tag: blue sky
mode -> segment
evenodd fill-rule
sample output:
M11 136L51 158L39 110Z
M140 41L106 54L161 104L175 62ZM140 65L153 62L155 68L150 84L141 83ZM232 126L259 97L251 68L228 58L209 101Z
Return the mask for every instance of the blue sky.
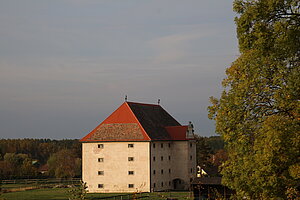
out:
M156 103L158 98L162 99L160 104L182 124L192 121L198 134L205 136L214 135L214 122L207 119L207 108L210 96L219 97L222 90L221 82L225 75L225 70L238 56L238 52L234 21L235 14L232 10L232 0L226 0L85 0L10 0L0 2L0 138L49 138L53 139L72 138L81 138L95 127L120 105L124 102L124 96L128 94L128 100L149 103Z

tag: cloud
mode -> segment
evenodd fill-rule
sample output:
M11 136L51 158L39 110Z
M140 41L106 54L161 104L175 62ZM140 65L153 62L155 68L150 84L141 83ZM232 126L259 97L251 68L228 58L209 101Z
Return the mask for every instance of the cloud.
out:
M150 47L153 48L154 52L154 57L153 62L157 64L158 63L173 63L184 60L192 54L192 52L191 47L199 40L208 36L209 36L210 32L208 31L192 31L190 32L173 34L161 37L156 38L148 42Z

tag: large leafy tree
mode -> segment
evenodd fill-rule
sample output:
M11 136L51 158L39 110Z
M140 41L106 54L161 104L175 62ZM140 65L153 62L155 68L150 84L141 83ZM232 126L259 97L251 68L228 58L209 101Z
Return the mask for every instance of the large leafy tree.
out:
M300 178L300 62L300 0L234 0L234 9L238 15L236 19L237 33L241 55L226 71L227 77L223 80L224 91L219 99L211 98L212 104L209 108L209 118L216 120L216 130L224 139L229 156L229 160L224 163L222 171L224 184L236 190L239 197L247 197L251 199L286 199L289 191L297 192L297 188Z

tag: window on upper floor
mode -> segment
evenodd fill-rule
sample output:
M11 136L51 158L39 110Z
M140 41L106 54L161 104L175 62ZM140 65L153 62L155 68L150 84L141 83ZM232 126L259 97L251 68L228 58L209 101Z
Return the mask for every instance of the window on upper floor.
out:
M134 161L134 157L128 157L128 161Z
M169 175L171 173L171 169L169 169Z
M128 171L128 175L134 175L134 171Z
M104 144L98 144L98 148L104 149L102 148L104 148Z
M190 157L190 160L192 160L192 154Z
M194 146L192 145L194 144L190 143L190 147Z
M104 162L104 158L98 158L98 162Z
M153 170L153 174L155 175L156 174L156 170Z
M162 181L161 183L161 187L165 186L164 185Z
M104 188L104 185L102 184L98 184L98 188Z
M98 171L98 175L104 175L104 171Z
M165 173L164 172L162 168L161 170L161 174Z
M161 143L161 148L163 148L163 143Z
M155 188L156 187L156 183L153 183L153 187Z
M168 159L171 160L171 156L168 156Z
M134 148L134 144L128 144L128 148Z
M171 143L168 143L168 147L170 148L171 147Z
M153 143L153 148L155 148L155 143Z
M156 159L154 155L153 160L154 162Z
M134 188L134 184L128 184L128 188Z
M161 161L163 161L163 156L161 156Z

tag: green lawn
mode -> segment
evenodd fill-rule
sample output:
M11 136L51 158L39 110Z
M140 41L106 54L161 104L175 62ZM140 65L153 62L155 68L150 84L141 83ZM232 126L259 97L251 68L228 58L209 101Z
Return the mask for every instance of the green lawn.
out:
M24 191L7 193L3 193L1 197L6 199L7 200L68 200L68 197L67 188L57 188L53 189L40 189ZM162 193L154 192L156 193L151 193L149 194L147 193L141 195L145 196L151 196L148 198L142 198L142 200L144 199L145 200L149 199L154 200L166 200L168 196L169 197L177 198L179 200L186 200L191 199L193 198L189 198L189 192L166 192ZM87 198L86 199L90 200L95 199L98 197L104 197L120 195L121 194L113 194L109 193L107 194L93 193L91 194L87 194ZM117 198L115 199L119 199L121 198ZM140 196L140 194L137 195ZM113 200L113 198L110 199Z

